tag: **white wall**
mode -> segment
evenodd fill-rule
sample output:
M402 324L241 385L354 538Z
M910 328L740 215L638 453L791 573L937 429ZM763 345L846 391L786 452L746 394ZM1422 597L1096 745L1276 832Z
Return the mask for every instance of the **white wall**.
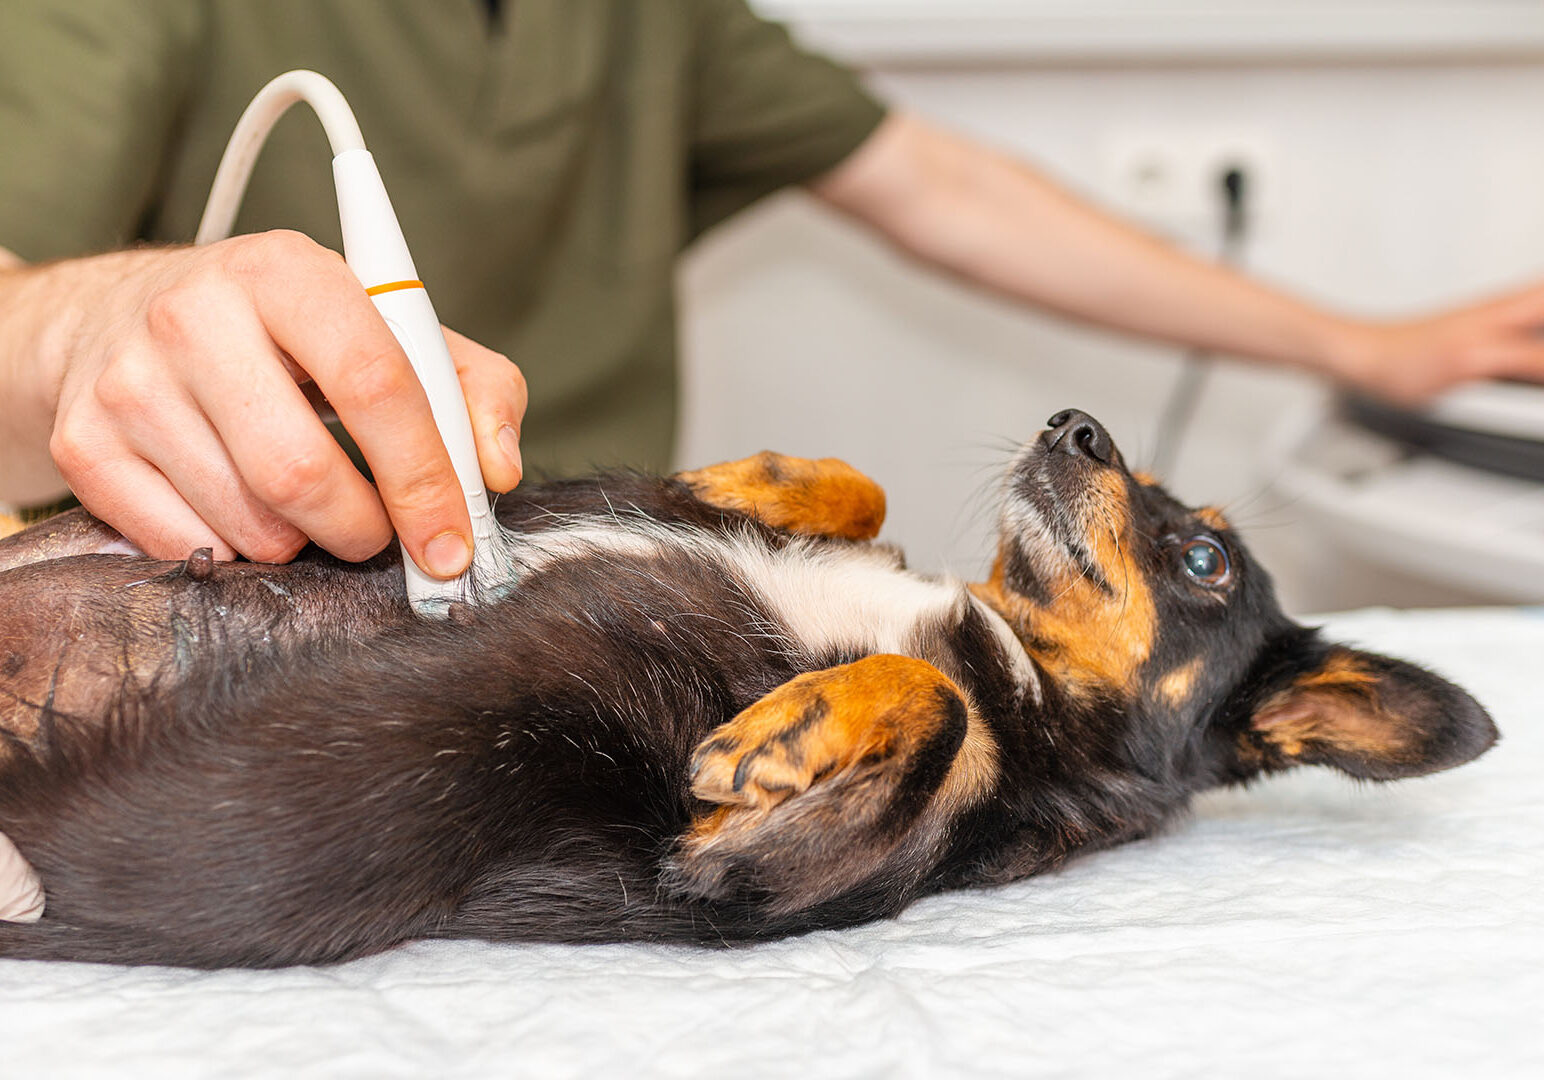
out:
M1231 64L1213 54L1203 62L974 58L967 52L928 63L913 54L872 71L872 83L890 99L1022 154L1074 187L1099 197L1111 140L1133 131L1245 133L1268 147L1268 212L1259 218L1247 257L1263 276L1323 301L1373 315L1411 312L1511 285L1544 269L1544 62L1508 55L1395 61L1335 55ZM1052 411L1075 404L1102 418L1133 461L1149 453L1157 410L1178 370L1174 353L1069 326L980 296L906 264L797 195L773 200L705 241L684 270L687 410L679 457L696 464L770 447L806 456L843 456L884 483L892 502L887 536L905 545L916 566L974 574L991 550L993 480L1012 443L1032 435ZM1392 577L1328 551L1289 507L1259 497L1269 467L1258 451L1282 413L1313 401L1320 390L1302 377L1229 364L1214 375L1171 485L1183 498L1227 505L1277 575L1286 601L1297 610L1323 610L1369 603L1439 603L1482 599Z

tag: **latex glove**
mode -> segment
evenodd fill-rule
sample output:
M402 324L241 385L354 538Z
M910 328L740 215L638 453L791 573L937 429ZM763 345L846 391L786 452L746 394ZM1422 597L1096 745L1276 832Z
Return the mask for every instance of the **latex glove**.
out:
M8 838L0 833L0 920L23 923L35 922L42 916L45 901L41 883L35 873Z

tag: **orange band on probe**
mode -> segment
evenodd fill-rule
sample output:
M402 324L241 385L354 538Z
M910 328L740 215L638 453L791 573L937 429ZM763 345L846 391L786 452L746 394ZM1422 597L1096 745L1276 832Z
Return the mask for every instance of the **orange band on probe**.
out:
M424 283L419 280L403 280L371 286L366 289L367 295L374 296L395 291L410 289L424 289Z

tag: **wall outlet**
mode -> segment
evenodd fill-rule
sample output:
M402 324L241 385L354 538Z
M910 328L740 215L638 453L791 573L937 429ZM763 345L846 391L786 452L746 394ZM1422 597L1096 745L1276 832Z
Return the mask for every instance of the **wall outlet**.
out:
M1102 195L1110 208L1157 232L1183 243L1214 250L1220 239L1224 208L1222 178L1230 168L1241 168L1247 177L1246 208L1252 227L1271 214L1276 196L1277 170L1267 138L1251 132L1173 129L1113 132L1101 146Z

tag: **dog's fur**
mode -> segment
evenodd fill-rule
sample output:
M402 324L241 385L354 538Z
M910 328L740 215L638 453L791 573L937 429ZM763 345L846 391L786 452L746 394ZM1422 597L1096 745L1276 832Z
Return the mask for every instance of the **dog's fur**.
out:
M1187 511L1147 478L1130 474L1098 423L1070 412L1017 456L1005 481L1000 548L990 580L975 586L908 573L895 550L871 543L884 514L883 493L849 466L768 455L669 478L614 476L522 488L498 504L524 569L508 597L429 623L407 612L394 558L349 567L311 551L289 568L97 554L104 528L77 514L0 541L0 822L48 888L48 911L37 925L0 925L0 957L258 966L337 961L424 936L501 940L742 942L889 916L924 893L1039 874L1076 853L1150 834L1200 790L1311 762L1379 781L1451 767L1483 752L1496 736L1487 714L1462 690L1412 665L1327 643L1280 613L1269 582L1217 511Z

